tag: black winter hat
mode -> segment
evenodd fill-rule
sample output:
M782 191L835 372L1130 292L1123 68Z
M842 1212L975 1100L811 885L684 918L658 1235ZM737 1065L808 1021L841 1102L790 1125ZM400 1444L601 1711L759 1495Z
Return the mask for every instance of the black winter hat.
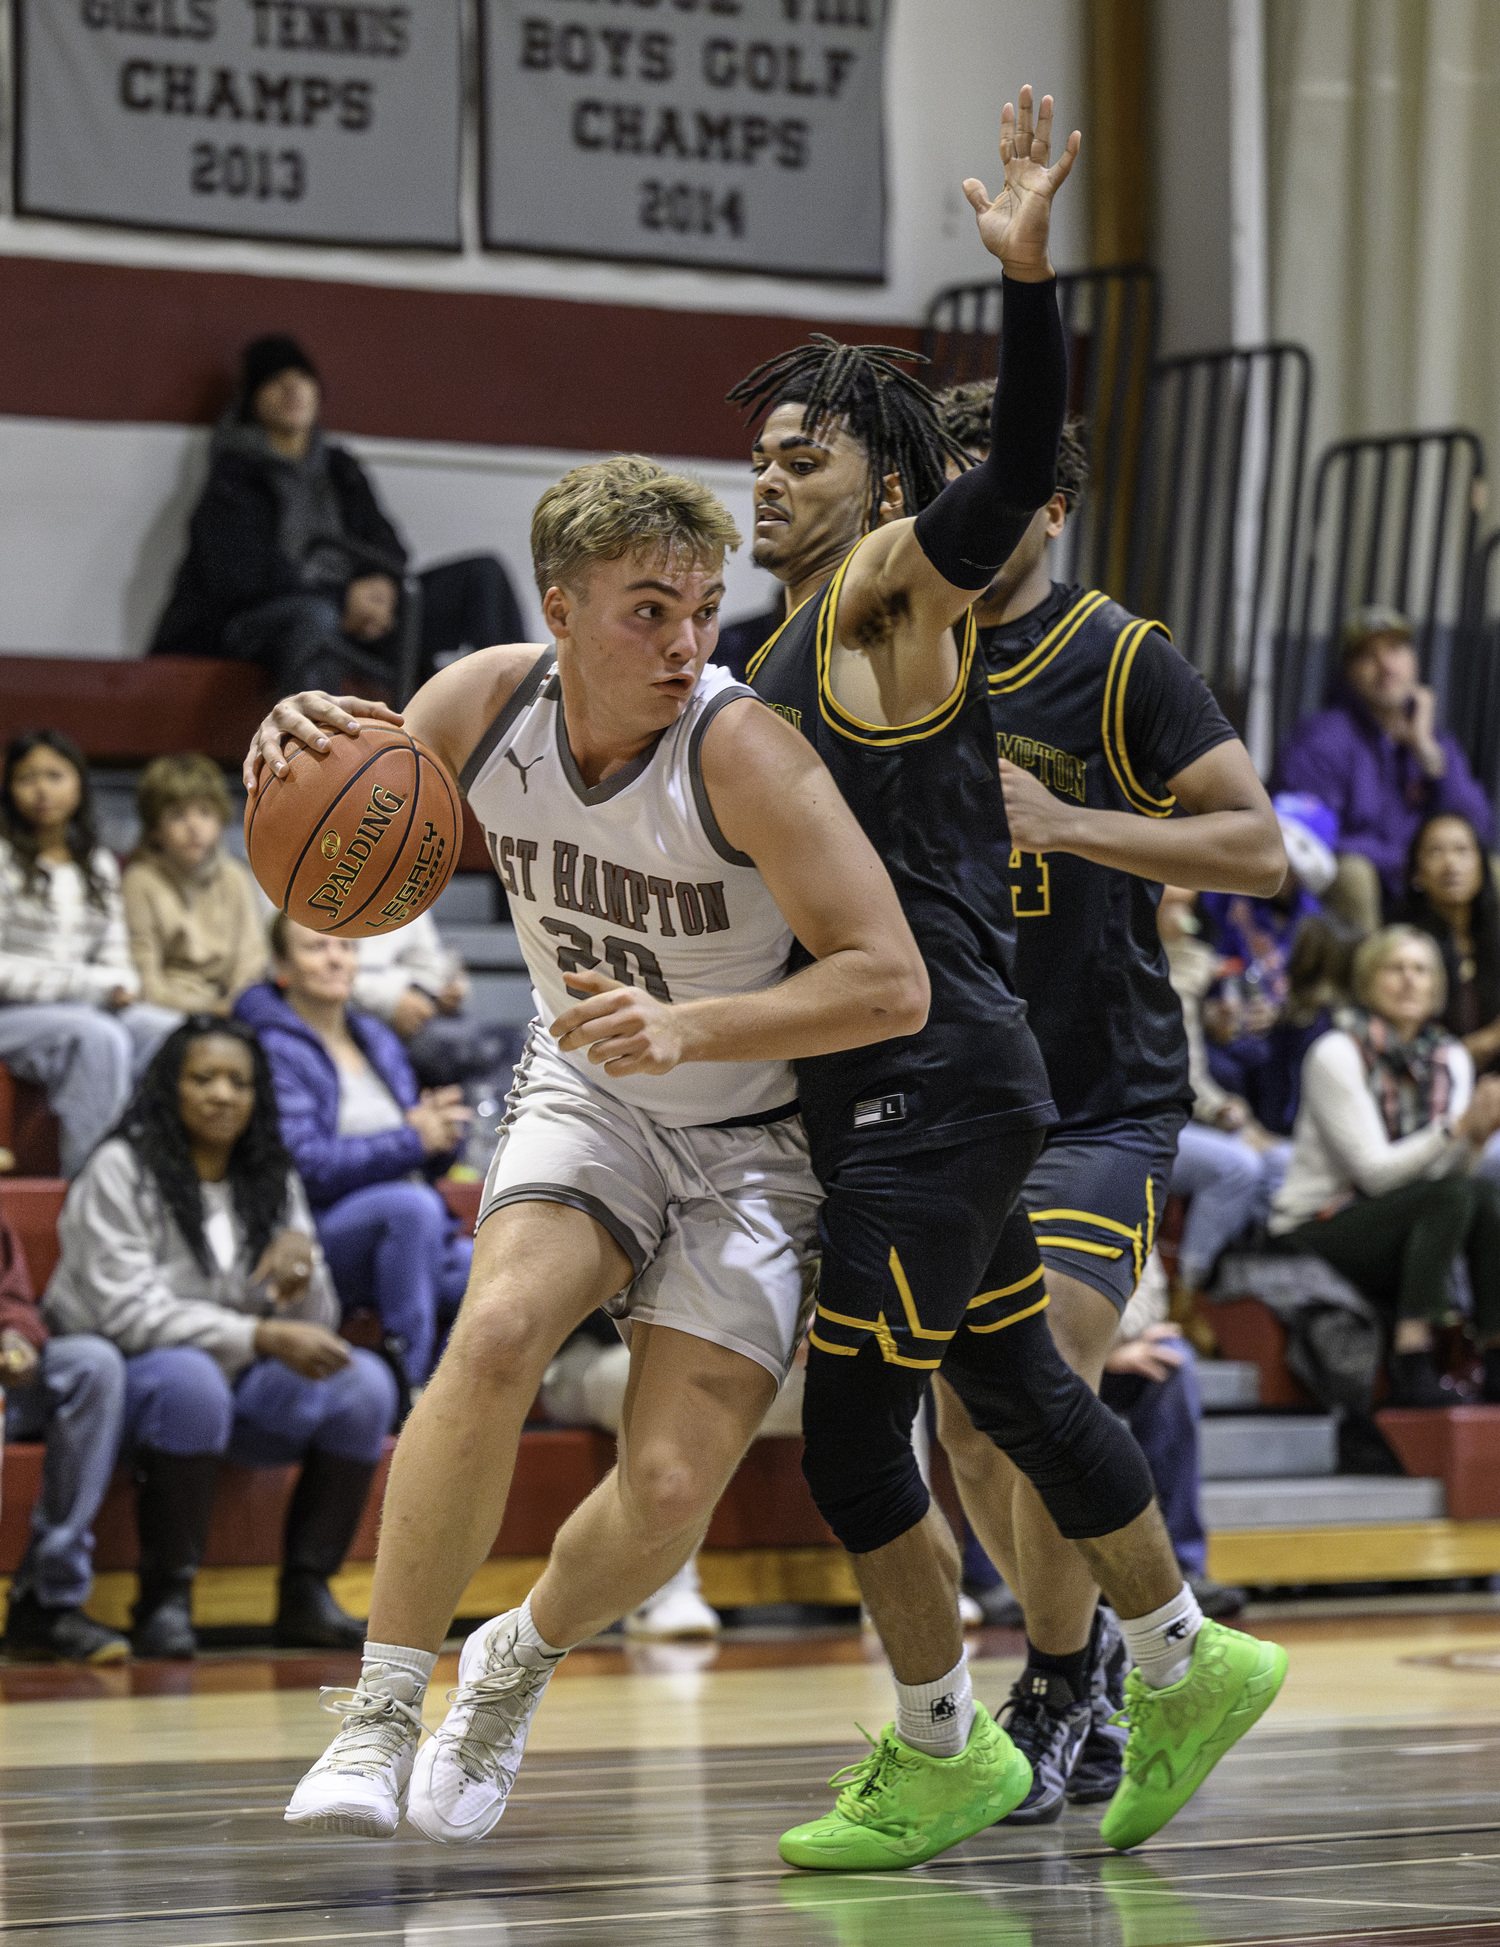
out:
M241 418L248 420L255 395L260 387L287 369L298 369L321 384L319 371L299 342L287 334L270 334L258 338L247 345L243 351L239 400Z

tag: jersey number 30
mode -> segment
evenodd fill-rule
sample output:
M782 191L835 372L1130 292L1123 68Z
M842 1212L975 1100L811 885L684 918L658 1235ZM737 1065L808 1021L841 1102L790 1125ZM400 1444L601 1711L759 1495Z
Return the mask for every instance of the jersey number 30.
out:
M1009 863L1014 913L1017 918L1049 916L1050 912L1050 870L1044 854L1011 849Z
M602 942L602 952L611 976L625 986L642 986L657 1001L670 1003L672 998L657 958L649 949L635 942L627 942L615 936L606 936ZM557 958L559 967L564 974L597 968L600 963L592 936L568 922L546 917L541 920L542 927L558 939Z

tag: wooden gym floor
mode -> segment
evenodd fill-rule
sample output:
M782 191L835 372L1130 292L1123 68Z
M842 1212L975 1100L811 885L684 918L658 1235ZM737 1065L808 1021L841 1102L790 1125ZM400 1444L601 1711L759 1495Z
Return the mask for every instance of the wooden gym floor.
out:
M775 1855L776 1834L829 1803L823 1780L860 1750L855 1720L876 1729L891 1709L886 1669L857 1630L749 1635L720 1646L584 1650L571 1657L548 1693L507 1819L489 1842L454 1852L403 1834L389 1844L298 1839L280 1821L285 1796L333 1726L317 1707L317 1685L350 1681L355 1659L229 1651L186 1665L98 1671L0 1669L0 1935L12 1947L292 1947L292 1943L627 1947L696 1942L775 1947L1164 1947L1177 1943L1500 1943L1500 1604L1447 1611L1261 1619L1250 1626L1287 1644L1293 1667L1279 1705L1176 1820L1143 1850L1122 1859L1099 1846L1096 1811L1072 1810L1050 1828L990 1831L917 1873L826 1878L785 1872ZM970 1641L980 1695L998 1705L1017 1667L1018 1637L984 1631ZM428 1716L435 1722L456 1665L440 1664Z

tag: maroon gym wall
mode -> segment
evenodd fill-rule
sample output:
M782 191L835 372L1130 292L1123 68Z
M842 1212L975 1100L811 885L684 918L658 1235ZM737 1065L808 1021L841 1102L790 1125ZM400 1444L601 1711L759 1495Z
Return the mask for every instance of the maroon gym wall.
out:
M171 269L141 268L0 256L0 413L94 421L207 423L223 409L240 346L258 333L285 329L303 340L326 374L328 423L354 435L589 450L631 450L732 459L745 453L745 437L723 394L753 365L820 329L847 341L879 340L916 348L917 328L676 310Z

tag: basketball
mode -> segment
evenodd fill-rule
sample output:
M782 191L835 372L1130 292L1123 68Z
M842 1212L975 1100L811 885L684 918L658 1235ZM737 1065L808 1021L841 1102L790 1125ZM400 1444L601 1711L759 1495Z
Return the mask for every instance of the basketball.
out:
M356 939L404 927L437 899L453 872L460 847L461 811L456 790L440 761L404 729L366 723L358 736L332 735L326 752L294 747L284 776L265 774L245 813L245 838L250 865L263 891L293 922L318 932Z

